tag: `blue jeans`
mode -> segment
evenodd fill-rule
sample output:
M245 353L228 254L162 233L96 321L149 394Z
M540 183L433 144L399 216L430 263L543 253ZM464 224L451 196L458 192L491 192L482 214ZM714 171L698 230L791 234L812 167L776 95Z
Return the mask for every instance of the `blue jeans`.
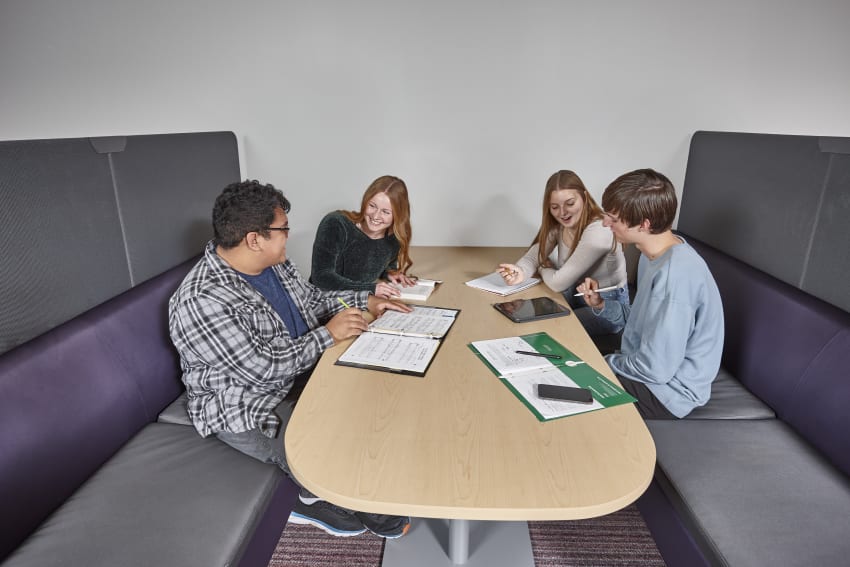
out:
M616 325L605 319L594 314L591 309L585 302L583 296L575 297L576 290L574 286L562 292L568 303L590 337L599 335L619 333L623 329L623 325ZM600 292L600 296L606 301L617 301L629 306L629 295L628 288L625 286L611 291Z

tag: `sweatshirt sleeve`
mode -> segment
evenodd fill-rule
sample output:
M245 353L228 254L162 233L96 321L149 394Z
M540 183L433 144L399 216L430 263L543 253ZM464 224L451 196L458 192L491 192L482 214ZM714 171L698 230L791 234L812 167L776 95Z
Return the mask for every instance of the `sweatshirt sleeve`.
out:
M526 252L516 263L516 266L521 269L526 279L534 276L538 268L538 258L539 244L533 244Z
M614 371L637 381L649 384L666 384L672 379L685 357L687 342L693 328L693 307L663 295L655 295L648 298L647 311L639 330L640 348L629 354L618 353L607 355L606 360ZM606 302L606 311L608 303L617 302Z

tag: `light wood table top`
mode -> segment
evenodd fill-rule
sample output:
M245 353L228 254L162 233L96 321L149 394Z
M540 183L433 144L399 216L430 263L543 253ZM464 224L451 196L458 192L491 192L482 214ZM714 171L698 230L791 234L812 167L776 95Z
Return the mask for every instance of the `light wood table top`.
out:
M333 365L351 341L333 347L323 355L297 405L285 435L288 464L298 481L317 495L346 508L368 512L422 517L474 520L562 520L595 517L616 511L635 501L650 484L655 463L655 446L647 429L632 403L542 423L468 348L468 342L545 331L611 380L617 381L574 315L517 325L491 307L501 297L466 286L464 282L493 271L499 262L514 262L525 250L520 248L444 247L413 247L413 274L444 281L424 304L462 310L424 378ZM564 299L541 284L509 297L516 298L549 295L564 304Z

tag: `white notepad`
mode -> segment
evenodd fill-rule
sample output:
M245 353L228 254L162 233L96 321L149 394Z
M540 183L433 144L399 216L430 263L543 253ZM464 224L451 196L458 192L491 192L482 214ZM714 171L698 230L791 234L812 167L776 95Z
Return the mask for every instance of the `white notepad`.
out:
M466 282L466 285L503 296L509 295L532 287L541 281L537 278L528 278L521 283L516 285L509 285L505 283L501 275L497 271L485 276L475 279Z
M396 284L392 284L399 290L401 294L399 298L403 300L409 300L424 301L428 299L428 298L434 290L437 284L442 282L438 280L424 279L418 279L415 285L403 287L403 286Z

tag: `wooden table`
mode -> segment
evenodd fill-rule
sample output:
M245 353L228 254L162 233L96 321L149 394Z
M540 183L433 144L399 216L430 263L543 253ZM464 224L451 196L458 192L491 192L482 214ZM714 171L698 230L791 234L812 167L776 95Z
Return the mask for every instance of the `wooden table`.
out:
M514 261L524 252L522 248L416 247L412 249L413 274L444 281L425 304L462 310L424 378L333 365L350 340L325 352L294 410L285 438L289 466L300 483L319 496L348 509L415 517L409 535L386 543L385 563L402 557L405 565L444 563L495 564L533 564L526 521L583 519L608 514L629 505L643 493L652 479L656 450L647 428L631 404L542 423L469 351L468 342L545 331L610 379L617 381L574 316L520 324L513 323L490 306L501 297L463 285L467 281L493 271L499 262ZM510 298L548 295L564 303L564 298L540 284ZM509 521L506 525L488 522L472 526L467 520ZM449 524L415 518L457 519ZM513 541L517 525L525 536Z

